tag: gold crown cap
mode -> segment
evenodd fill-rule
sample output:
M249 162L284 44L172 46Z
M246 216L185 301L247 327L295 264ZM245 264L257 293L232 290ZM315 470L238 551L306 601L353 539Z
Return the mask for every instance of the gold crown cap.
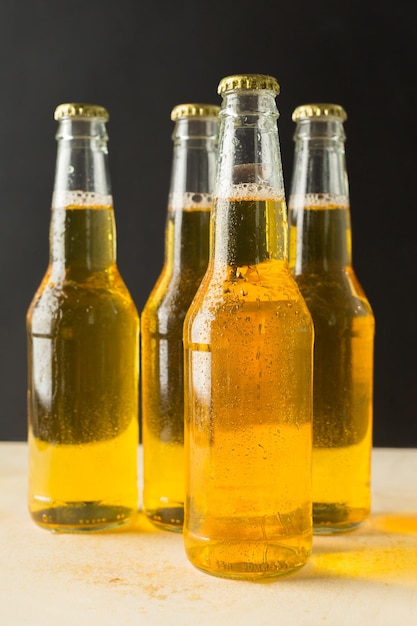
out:
M232 90L269 90L278 95L280 91L280 87L277 79L272 76L260 74L243 74L239 75L233 75L223 78L220 82L217 90L219 95Z
M65 118L72 117L95 117L102 118L107 122L109 119L109 114L106 108L97 104L85 103L65 103L57 106L54 113L54 119L58 121Z
M311 104L299 105L293 112L292 119L295 122L312 117L334 117L339 118L343 123L347 118L347 114L344 108L339 105L331 103L315 103Z
M194 117L214 117L218 115L220 107L216 105L203 103L186 103L184 104L179 104L174 107L171 112L171 120L175 121L181 118Z

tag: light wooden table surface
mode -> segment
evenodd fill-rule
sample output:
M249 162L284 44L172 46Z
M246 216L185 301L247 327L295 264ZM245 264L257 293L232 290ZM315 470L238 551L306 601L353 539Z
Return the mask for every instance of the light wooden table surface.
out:
M53 534L36 526L29 517L26 506L27 464L27 443L1 442L0 447L0 626L128 626L132 625L161 626L268 626L417 626L417 449L373 449L373 513L359 530L336 537L318 537L314 539L312 555L308 564L297 573L273 582L259 583L225 580L201 573L190 564L184 554L181 535L156 530L140 515L132 528L113 533L81 535Z

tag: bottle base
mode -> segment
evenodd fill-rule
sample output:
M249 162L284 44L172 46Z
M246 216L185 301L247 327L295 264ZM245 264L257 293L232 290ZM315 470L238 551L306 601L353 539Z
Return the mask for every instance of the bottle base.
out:
M268 544L261 542L252 542L237 547L229 544L223 546L219 545L209 547L186 549L187 556L193 566L205 573L217 577L237 580L258 581L276 578L282 578L295 573L305 565L311 552L304 549L297 551L284 545ZM232 560L229 555L235 550L236 558Z
M303 567L305 563L290 569L270 571L254 572L249 571L250 567L256 567L256 564L249 563L239 564L239 566L243 565L249 569L243 572L235 572L214 570L210 570L192 563L196 568L203 573L211 575L220 578L225 578L231 580L241 580L259 582L267 580L272 580L289 576L295 573ZM263 564L259 564L260 567Z
M162 530L165 530L173 532L182 533L183 529L184 515L184 507L167 507L149 511L144 511L146 516L153 525Z
M345 503L313 503L313 535L322 535L339 534L353 531L363 524L370 512L363 508L358 509L351 507Z
M131 522L136 515L137 511L128 507L109 505L93 501L86 502L74 502L64 503L53 507L49 507L30 512L32 518L35 523L41 527L54 532L71 533L79 533L96 532L110 530L127 525Z

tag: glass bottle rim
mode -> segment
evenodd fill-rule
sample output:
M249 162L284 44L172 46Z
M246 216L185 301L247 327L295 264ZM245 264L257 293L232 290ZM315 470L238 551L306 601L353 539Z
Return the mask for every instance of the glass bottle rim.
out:
M109 121L109 114L107 109L103 106L95 104L82 102L78 103L72 102L74 103L64 103L57 106L54 113L54 119L57 121L67 118L99 118Z
M292 120L296 122L310 118L325 117L334 117L340 119L343 123L347 118L347 114L344 108L340 105L332 103L312 103L298 106L295 108L292 114Z
M179 104L174 107L171 112L171 120L175 121L182 118L195 117L217 117L220 110L219 106L213 104L203 103L185 103L183 104Z
M276 95L278 95L280 91L280 86L276 78L272 76L263 74L240 74L236 75L225 76L219 83L218 88L218 94L221 95L229 91L236 90L267 90L271 91Z

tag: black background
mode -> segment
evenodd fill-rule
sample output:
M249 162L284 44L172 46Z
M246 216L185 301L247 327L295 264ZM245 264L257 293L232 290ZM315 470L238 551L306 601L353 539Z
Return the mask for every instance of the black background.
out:
M297 105L318 100L342 104L348 112L346 149L350 188L354 267L374 310L376 321L374 430L375 446L417 447L416 318L414 300L417 264L416 202L417 76L417 3L413 0L347 2L304 0L181 1L97 0L63 2L48 0L0 0L0 195L1 199L0 258L1 285L0 440L26 439L26 351L25 314L48 263L48 232L56 153L54 109L61 102L84 101L105 105L110 112L109 133L110 167L118 233L118 264L140 312L162 266L166 207L172 154L170 110L177 104L194 101L220 103L216 87L223 76L236 73L262 73L275 75L281 85L279 129L285 185L288 194L292 167L294 126L290 115Z

